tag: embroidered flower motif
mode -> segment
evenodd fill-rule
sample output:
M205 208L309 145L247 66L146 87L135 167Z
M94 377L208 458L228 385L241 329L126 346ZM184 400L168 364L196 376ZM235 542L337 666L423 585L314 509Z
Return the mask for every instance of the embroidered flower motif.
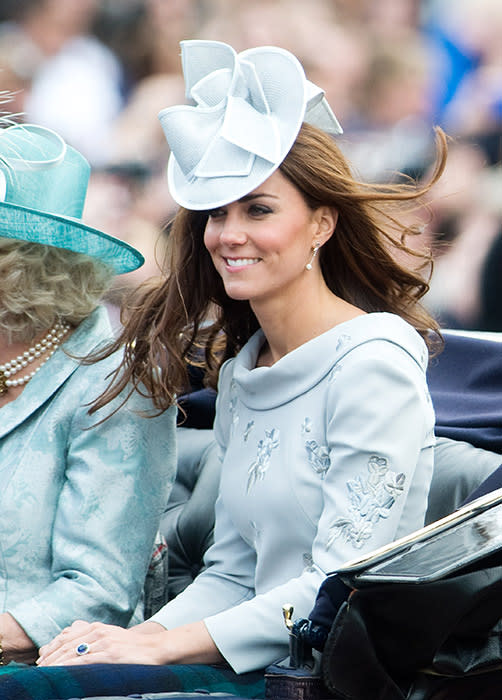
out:
M232 418L232 432L234 431L239 421L239 417L237 411L237 400L236 383L233 378L230 385L230 393L229 410L231 414Z
M336 351L342 350L341 349L345 346L346 346L351 339L351 335L343 334L338 338L336 346Z
M354 548L361 548L366 540L370 539L373 535L374 527L380 519L389 517L391 509L399 496L403 493L406 476L402 473L397 473L389 469L388 459L374 455L368 460L367 468L370 475L365 478L359 475L356 479L346 482L349 493L350 505L349 510L353 513L352 517L338 518L330 528L327 544L328 549L337 538L341 537L346 542L351 542Z
M246 443L248 439L250 434L253 429L255 424L253 420L252 420L250 421L249 421L244 432L243 437L243 438Z
M263 479L269 466L272 450L276 449L279 445L279 431L275 428L264 433L266 437L258 442L256 458L249 468L248 473L247 492L249 492L252 486L259 480Z
M330 383L334 381L340 372L343 366L339 363L337 363L330 372L328 376L328 382Z
M302 434L310 433L312 428L312 421L309 417L305 417L301 427Z
M361 519L339 518L330 529L327 544L328 549L338 537L342 537L344 542L351 542L354 548L360 549L366 540L370 539L373 533L373 525Z
M304 571L310 572L314 570L313 562L313 558L311 553L303 553L303 555L302 555Z
M308 455L308 459L309 463L313 468L316 473L321 475L322 479L330 468L330 460L328 447L324 445L320 445L314 440L307 440L305 445Z

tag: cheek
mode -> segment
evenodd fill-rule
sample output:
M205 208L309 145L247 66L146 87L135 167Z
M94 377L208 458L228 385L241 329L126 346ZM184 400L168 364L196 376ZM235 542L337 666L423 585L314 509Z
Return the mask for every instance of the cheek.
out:
M218 243L219 238L213 227L208 225L205 230L203 239L204 245L209 254L214 266L217 267L217 256L216 254Z
M205 229L203 238L204 244L207 250L211 253L215 249L217 242L217 236L215 232L213 227L208 224Z

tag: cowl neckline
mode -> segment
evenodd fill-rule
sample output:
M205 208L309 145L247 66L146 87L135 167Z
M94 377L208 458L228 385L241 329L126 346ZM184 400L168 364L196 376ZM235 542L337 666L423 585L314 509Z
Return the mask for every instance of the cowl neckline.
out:
M376 340L387 341L401 346L425 372L428 356L426 346L422 338L413 327L397 315L386 312L376 312L359 316L339 324L288 353L271 366L256 366L258 357L266 337L261 329L254 333L233 361L233 385L240 401L250 408L260 410L275 408L292 400L311 389L328 375L339 361L351 350L365 343Z

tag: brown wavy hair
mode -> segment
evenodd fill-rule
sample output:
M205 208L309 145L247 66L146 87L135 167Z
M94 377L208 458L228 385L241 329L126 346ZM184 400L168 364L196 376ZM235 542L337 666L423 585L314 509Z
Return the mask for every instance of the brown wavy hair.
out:
M315 127L304 123L292 148L280 166L280 170L300 191L311 209L326 205L338 211L338 219L334 233L318 252L324 280L333 293L367 312L393 312L413 325L430 346L441 343L438 324L420 304L420 300L427 291L433 261L429 251L419 251L407 245L407 237L418 232L402 220L403 211L423 206L423 196L439 178L445 168L447 149L446 134L439 128L435 129L437 157L434 170L427 184L420 186L412 181L380 185L361 182L354 177L344 156L332 138ZM115 397L130 380L137 388L141 383L160 411L166 408L188 389L187 365L196 364L205 368L208 384L215 387L222 362L236 354L258 328L258 321L247 301L230 299L202 241L208 213L180 208L170 226L166 278L148 282L141 286L127 305L124 330L108 352L124 346L124 359L107 390L94 406L94 410Z

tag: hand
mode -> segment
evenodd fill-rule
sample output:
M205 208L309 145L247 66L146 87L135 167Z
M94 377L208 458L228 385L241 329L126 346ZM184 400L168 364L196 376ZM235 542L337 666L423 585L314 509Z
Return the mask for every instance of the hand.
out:
M13 661L20 663L33 664L36 658L36 648L32 641L27 635L23 629L9 613L2 613L0 616L0 634L2 643L4 664Z
M121 627L96 622L90 623L82 621L76 621L70 627L66 628L48 644L41 647L39 659L35 662L40 666L61 665L71 665L105 663L156 664L163 663L161 652L165 642L166 631L159 625L155 625L159 630L150 629L148 634L138 628L125 629ZM77 654L76 648L85 643L88 647L89 651L81 655Z

